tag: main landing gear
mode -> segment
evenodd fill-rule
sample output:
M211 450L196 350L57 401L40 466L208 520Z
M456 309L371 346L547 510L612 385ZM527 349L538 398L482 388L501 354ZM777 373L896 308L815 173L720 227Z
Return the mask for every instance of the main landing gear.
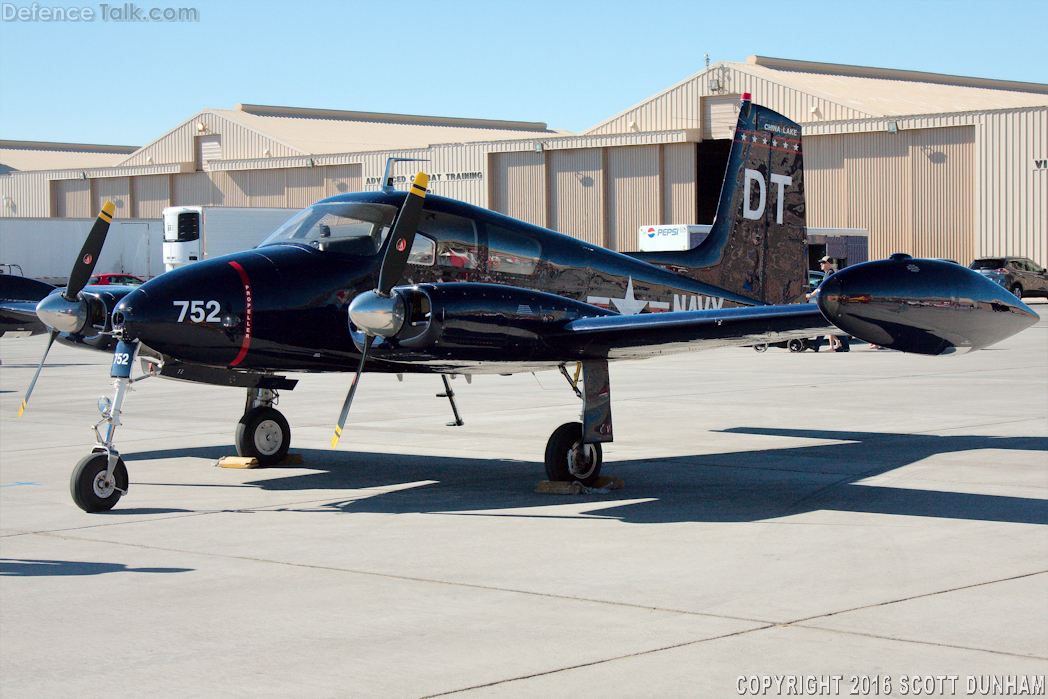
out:
M599 478L602 461L601 442L611 442L613 438L610 397L610 386L607 361L584 361L578 365L574 378L569 375L564 365L560 365L560 370L577 396L583 400L581 422L566 423L557 428L550 437L545 452L545 471L550 481L576 481L587 487L593 487ZM579 374L583 377L584 393L578 389Z
M287 455L291 441L291 432L287 421L282 414L273 407L278 403L279 397L276 391L263 388L248 388L244 414L237 426L235 433L235 444L239 457L255 457L261 466L270 466L282 462Z

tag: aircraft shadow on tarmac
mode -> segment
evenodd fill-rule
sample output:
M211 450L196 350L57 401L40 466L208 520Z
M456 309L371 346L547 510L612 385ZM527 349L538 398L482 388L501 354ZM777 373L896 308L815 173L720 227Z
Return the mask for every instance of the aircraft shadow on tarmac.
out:
M303 466L276 467L258 471L259 479L244 484L271 491L384 489L403 486L390 492L354 494L353 499L307 508L316 511L392 513L449 513L467 515L558 517L548 506L581 503L593 505L581 516L577 507L564 516L608 518L630 523L709 522L752 522L823 510L1048 525L1048 499L863 485L856 482L941 454L988 449L1048 452L1048 439L1039 437L938 436L884 433L768 429L739 427L724 431L728 433L844 441L806 446L604 463L603 473L626 481L623 489L579 496L544 495L533 492L543 468L534 462L302 449ZM217 459L229 452L228 446L123 454L133 469L132 461L191 456ZM280 475L286 467L295 473Z
M189 568L130 568L123 564L93 562L2 558L0 562L0 576L36 577L41 576L87 576L118 572L153 573L171 573L188 572L194 570Z

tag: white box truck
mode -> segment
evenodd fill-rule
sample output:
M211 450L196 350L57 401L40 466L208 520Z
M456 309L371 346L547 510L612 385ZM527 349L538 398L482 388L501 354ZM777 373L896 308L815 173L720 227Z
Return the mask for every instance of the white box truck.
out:
M200 260L210 258L254 248L285 222L298 213L298 209L274 208L198 206L167 207L163 210L164 230L163 259L166 271Z

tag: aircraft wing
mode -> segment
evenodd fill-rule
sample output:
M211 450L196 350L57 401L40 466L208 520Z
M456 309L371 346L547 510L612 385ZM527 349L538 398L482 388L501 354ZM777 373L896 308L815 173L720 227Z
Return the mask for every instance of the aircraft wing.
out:
M39 323L36 313L37 302L7 301L0 301L0 313L18 321L32 323Z
M629 315L610 315L583 318L567 323L559 334L547 339L566 353L582 358L639 359L665 354L728 346L745 346L842 332L825 318L815 303L780 306L765 306Z

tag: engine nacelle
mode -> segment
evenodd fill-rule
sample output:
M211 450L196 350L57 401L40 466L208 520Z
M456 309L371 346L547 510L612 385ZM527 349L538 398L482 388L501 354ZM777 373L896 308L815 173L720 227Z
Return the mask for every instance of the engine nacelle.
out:
M439 359L452 356L457 360L517 362L529 360L566 323L580 318L615 314L594 306L551 294L521 288L479 283L443 283L394 288L393 292L403 300L404 320L397 334L376 340L372 350L375 355L393 359L402 357ZM353 336L358 345L362 343L362 333Z

